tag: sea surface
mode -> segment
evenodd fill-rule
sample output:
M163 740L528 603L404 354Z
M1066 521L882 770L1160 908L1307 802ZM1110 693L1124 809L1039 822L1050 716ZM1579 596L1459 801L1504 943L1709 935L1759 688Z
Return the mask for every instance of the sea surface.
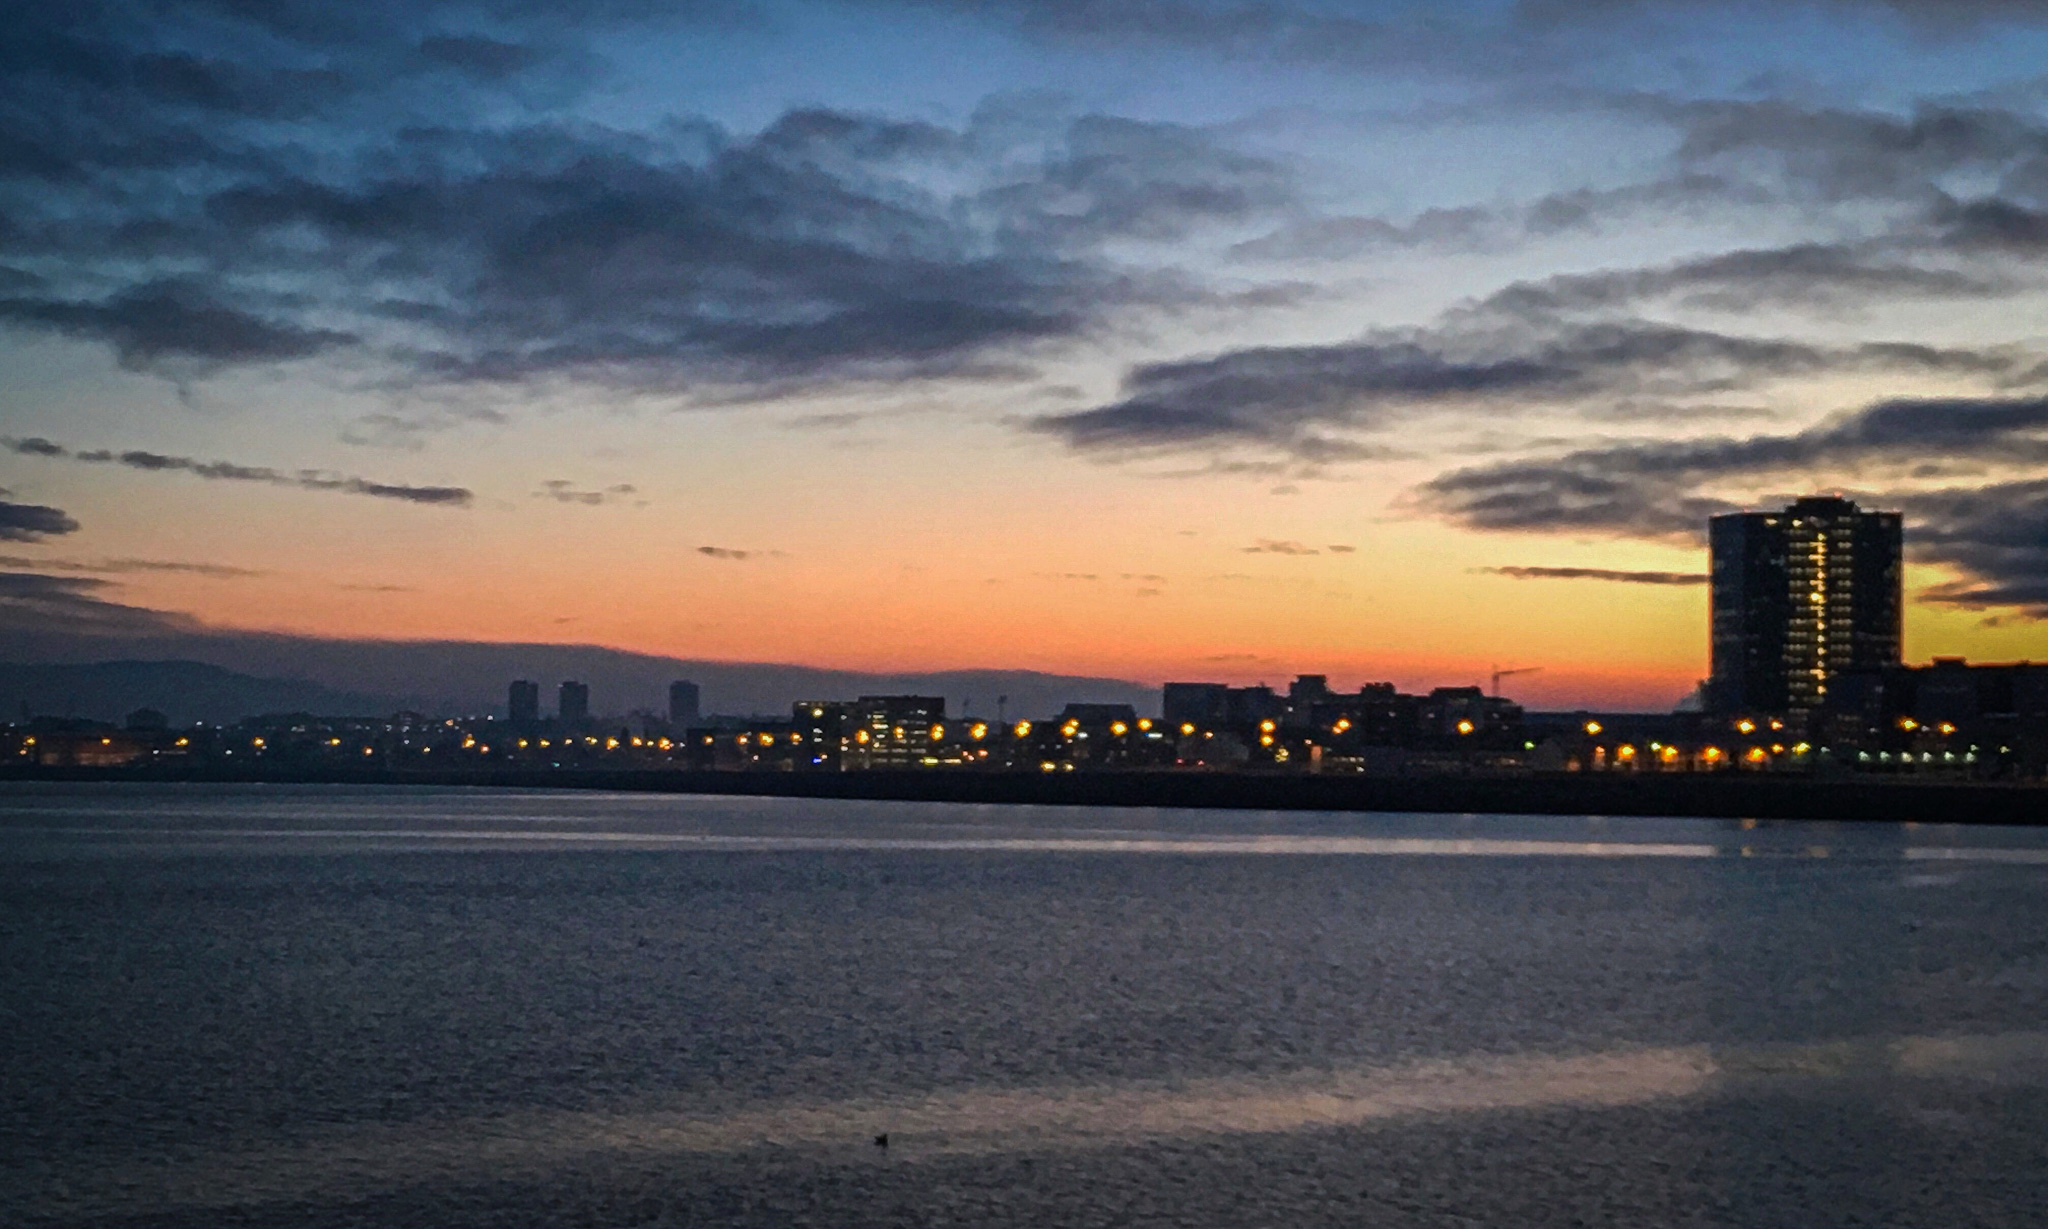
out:
M2028 1226L2048 1225L2048 833L2016 829L1624 819L1115 810L392 788L0 786L0 1226L294 1226Z

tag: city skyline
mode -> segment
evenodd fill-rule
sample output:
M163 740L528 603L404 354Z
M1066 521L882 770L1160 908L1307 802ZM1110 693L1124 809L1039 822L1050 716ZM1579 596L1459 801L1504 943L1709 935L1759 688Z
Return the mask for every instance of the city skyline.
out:
M2037 332L2048 231L2048 120L2037 80L2048 24L2029 6L1616 4L906 5L874 0L648 10L493 0L476 6L197 6L142 22L101 4L15 23L0 103L13 142L0 170L0 658L113 661L141 651L234 665L358 639L592 645L663 657L878 673L1010 668L1111 679L1279 683L1305 670L1421 692L1523 667L1514 691L1531 706L1668 709L1708 675L1708 517L1831 491L1905 517L1904 657L2048 658L2048 345Z

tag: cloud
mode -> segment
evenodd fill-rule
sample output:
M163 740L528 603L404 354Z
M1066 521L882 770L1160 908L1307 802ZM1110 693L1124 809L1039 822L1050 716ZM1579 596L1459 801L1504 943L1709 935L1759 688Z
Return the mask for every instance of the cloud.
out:
M535 492L535 497L562 503L595 506L618 502L637 493L637 488L631 484L622 483L599 489L579 489L571 481L558 479L542 482L542 490Z
M467 507L473 500L473 492L463 487L393 484L317 470L281 471L270 467L250 466L224 461L201 461L189 457L161 454L144 450L128 450L117 453L110 450L74 451L38 437L0 441L9 450L19 455L96 464L112 464L147 472L182 472L213 481L249 482L307 490L328 491L427 505Z
M1258 539L1254 545L1242 548L1243 553L1284 555L1291 556L1306 556L1319 555L1320 551L1296 541L1288 540Z
M1884 401L1790 434L1637 441L1449 471L1422 485L1411 497L1412 506L1472 530L1592 534L1701 541L1708 517L1743 506L1745 492L1839 489L1852 483L1868 491L1865 501L1901 508L1907 517L1907 547L1915 559L1947 566L1963 574L1960 583L1933 592L1930 599L1965 606L2015 605L2048 612L2048 484L2036 479L1983 481L1974 486L1935 486L1966 470L2038 470L2048 463L2048 399L1954 399Z
M1446 37L1447 25L1428 23L1403 23L1363 14L1284 3L1209 3L1169 0L1130 3L1125 0L939 0L979 16L1005 15L1028 34L1125 49L1140 40L1195 47L1206 53L1236 59L1412 67L1420 61L1441 62L1458 47L1460 40Z
M347 17L224 3L137 23L110 5L85 0L70 21L40 10L0 42L0 259L30 269L0 291L0 323L104 342L124 366L186 377L230 366L335 357L392 383L493 384L551 377L664 393L859 379L1022 379L1039 347L1084 338L1120 311L1228 301L1168 267L1125 265L1131 245L1172 245L1291 204L1297 189L1285 165L1241 152L1202 127L1066 113L1039 100L996 100L957 128L814 107L792 110L750 133L687 116L635 133L562 118L559 102L581 88L540 89L580 55L573 45L630 21L728 20L735 5L486 3L497 24L478 30L472 6L375 4ZM308 61L329 65L323 86L276 75ZM143 63L163 69L156 87L140 83ZM292 127L264 124L296 104Z
M2040 618L2048 618L2048 479L1995 484L1975 489L1953 489L1914 493L1899 500L1911 517L1908 538L1916 555L1955 565L1965 576L1919 594L1920 601L1976 609L2017 606Z
M747 549L738 549L706 545L695 548L697 553L709 558L725 561L745 561L759 559L787 557L782 551Z
M1619 399L1674 398L1724 393L1787 378L1851 372L1928 372L2008 375L2026 368L2019 355L1886 342L1838 346L1736 335L1633 319L1614 322L1545 319L1541 311L1502 298L1432 329L1373 334L1354 342L1331 345L1248 348L1205 358L1146 364L1125 376L1121 399L1104 406L1037 418L1030 427L1085 452L1253 445L1309 460L1323 461L1367 454L1356 443L1327 434L1331 429L1373 429L1421 412L1568 403L1587 410Z
M266 320L246 309L223 302L212 289L157 279L122 291L104 300L89 302L15 297L0 299L0 320L47 328L69 335L109 342L124 368L140 370L188 360L205 367L299 359L358 340L355 334Z
M1504 250L1528 241L1572 232L1593 232L1644 211L1697 210L1716 204L1759 204L1766 199L1758 190L1724 176L1680 171L1664 178L1613 188L1582 188L1545 194L1525 203L1431 207L1403 220L1357 215L1316 216L1294 220L1263 236L1234 245L1229 255L1241 260L1315 261L1339 260L1386 250L1419 250L1462 253Z
M1868 200L1923 201L1952 177L2023 176L2048 153L2048 126L2032 115L1997 107L1923 103L1903 113L1815 106L1782 99L1673 102L1640 97L1632 103L1672 120L1684 133L1675 160L1684 170L1698 174L1735 176L1821 202Z
M0 572L0 631L25 634L87 637L172 634L197 630L198 624L186 616L121 604L99 596L111 583L103 580L19 572Z
M1707 584L1710 578L1707 574L1664 571L1633 571L1583 567L1503 566L1478 569L1482 572L1520 579L1579 579L1660 586L1695 586Z
M342 265L377 258L409 275L407 324L435 341L409 359L421 377L488 382L555 373L637 385L970 373L991 354L1076 336L1112 306L1188 296L1176 280L1124 276L1091 254L1106 238L1172 240L1201 220L1232 219L1285 191L1274 168L1223 152L1195 129L1083 117L1024 174L988 181L994 134L814 110L791 112L754 137L737 139L706 127L668 148L624 135L550 130L511 140L451 136L447 151L422 151L407 179L369 178L344 186L307 181L270 182L216 194L209 210L222 227L282 243L312 240ZM984 179L979 189L947 200L915 185L927 172Z
M425 59L489 79L509 78L537 64L546 57L533 47L475 35L436 34L424 38L419 45L419 52Z
M1890 12L1929 30L1958 32L1990 24L2030 25L2048 23L2048 4L2042 0L1806 0L1805 9L1835 10L1861 18L1875 12ZM1578 25L1610 22L1617 14L1665 9L1691 13L1724 9L1735 12L1756 11L1746 0L1520 0L1516 13L1534 25Z
M2033 208L2001 198L1988 197L1965 200L1944 200L1932 212L1932 221L1943 229L1945 242L1957 249L1996 255L2035 254L2048 250L2048 210Z
M1665 266L1564 275L1512 285L1489 297L1477 312L1510 315L1577 313L1637 306L1652 299L1728 312L1745 312L1769 305L1823 307L1912 298L1990 298L2011 294L2017 286L2007 275L1917 264L1868 244L1805 243L1776 248L1736 250Z
M1355 553L1357 549L1355 546L1346 544L1334 544L1326 546L1326 549L1333 554L1348 554Z
M254 578L267 574L261 571L212 563L121 558L94 560L38 559L22 556L0 556L0 568L9 568L103 575L139 574L182 574L222 580Z
M1837 234L1861 235L1707 257L1667 270L1598 274L1571 287L1583 293L1658 293L1712 306L1718 297L1737 309L1747 300L1840 308L1872 294L1970 298L2011 292L2014 271L1984 260L2002 248L2038 249L2043 241L2039 211L2048 204L2048 122L2028 109L1924 102L1902 112L1822 106L1785 99L1681 99L1638 93L1593 98L1575 105L1673 128L1679 141L1663 173L1639 183L1561 190L1521 202L1433 207L1406 218L1306 215L1231 249L1240 259L1324 262L1392 249L1491 252L1567 232L1594 232L1649 212L1699 218L1716 211L1881 205L1886 211L1838 215Z
M1827 487L1826 476L1904 476L1930 461L1967 458L2004 464L2048 464L2048 398L1899 400L1883 402L1791 434L1632 442L1545 458L1522 459L1450 471L1424 484L1418 493L1421 506L1467 527L1486 530L1592 530L1632 536L1703 535L1705 517L1734 505L1702 493L1711 484L1765 478Z
M1507 225L1495 210L1474 206L1426 209L1404 223L1377 217L1346 215L1311 218L1291 223L1260 238L1239 243L1230 250L1235 258L1257 260L1331 260L1354 256L1378 247L1472 250L1498 242Z
M79 529L79 523L60 509L48 506L16 503L0 500L0 541L25 542L36 542L48 537L72 533Z

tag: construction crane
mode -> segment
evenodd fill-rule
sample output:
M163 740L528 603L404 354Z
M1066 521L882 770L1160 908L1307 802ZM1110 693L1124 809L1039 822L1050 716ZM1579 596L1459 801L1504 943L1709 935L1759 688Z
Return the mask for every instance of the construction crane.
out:
M1503 669L1496 665L1491 674L1491 695L1497 698L1501 695L1500 687L1502 679L1514 676L1539 672L1544 668L1540 666Z

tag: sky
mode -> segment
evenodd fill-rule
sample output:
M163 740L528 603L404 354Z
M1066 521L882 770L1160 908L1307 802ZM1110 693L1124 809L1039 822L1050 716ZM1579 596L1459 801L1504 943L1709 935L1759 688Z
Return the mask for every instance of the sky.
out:
M1507 692L1533 705L1669 708L1706 674L1705 519L1827 490L1907 516L1907 658L2048 659L2048 1L2014 0L1386 3L1208 0L700 0L29 1L0 30L0 628L119 652L125 637L260 632L307 638L588 644L676 657L887 671L1009 667L1129 679L1466 685L1520 667Z

